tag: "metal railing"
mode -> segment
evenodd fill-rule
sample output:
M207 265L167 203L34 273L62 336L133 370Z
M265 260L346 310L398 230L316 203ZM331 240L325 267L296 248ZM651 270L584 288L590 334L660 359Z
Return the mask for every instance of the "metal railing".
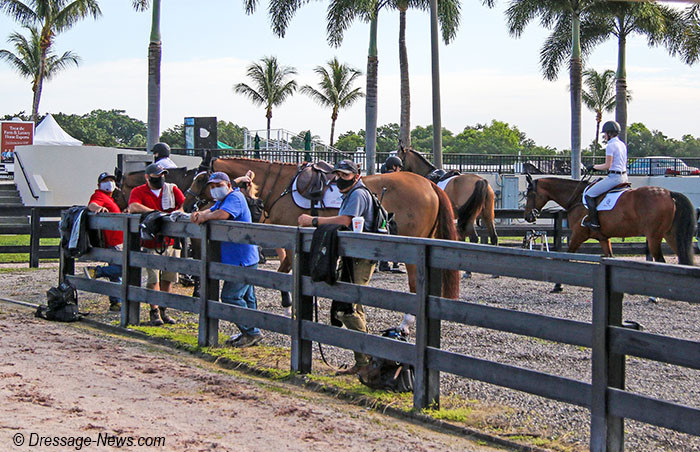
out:
M439 407L441 371L587 408L591 411L590 450L597 452L623 450L625 418L700 436L700 409L628 391L625 385L627 355L700 370L700 342L623 328L622 305L624 294L640 294L696 303L700 302L700 291L690 290L700 278L700 268L599 258L598 256L513 249L440 240L346 232L339 233L339 250L343 256L373 260L398 261L416 265L416 293L342 283L331 285L311 280L309 262L313 229L219 221L198 225L187 222L165 222L163 233L168 236L198 238L201 242L202 259L198 260L141 253L139 245L139 217L135 215L89 215L90 229L125 231L124 251L93 249L84 258L123 265L122 284L75 276L75 261L62 254L60 275L81 290L122 298L121 326L139 323L139 305L146 302L199 314L198 343L202 346L217 345L220 320L250 325L291 336L291 371L308 374L312 368L312 342L319 342L411 365L415 367L414 408ZM441 296L441 270L468 271L593 288L592 322L564 319L445 298ZM441 348L440 323L448 321L592 349L590 382L451 352ZM314 296L413 314L416 318L416 343L405 343L382 337L314 322L312 317ZM235 281L293 293L292 318L219 302L219 280ZM218 242L231 242L290 249L294 254L293 274L221 264L217 258ZM201 277L202 285L198 298L141 288L141 267L184 272Z

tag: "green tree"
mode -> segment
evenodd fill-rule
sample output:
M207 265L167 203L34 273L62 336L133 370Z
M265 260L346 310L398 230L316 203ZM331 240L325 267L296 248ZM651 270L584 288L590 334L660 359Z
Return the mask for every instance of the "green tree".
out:
M335 145L336 148L344 152L355 152L359 148L364 148L365 140L364 134L364 130L360 130L358 133L352 132L354 131L349 131L344 134L339 135L338 139Z
M389 123L377 128L377 151L383 153L391 152L398 150L400 131L400 126L395 123Z
M333 146L334 140L335 123L338 117L339 110L350 107L351 105L364 96L360 88L353 88L356 79L362 75L361 71L341 63L335 57L328 62L328 68L321 66L317 66L313 71L320 77L319 90L309 85L305 85L299 89L301 92L308 95L319 104L332 109L331 119L330 146Z
M227 121L219 120L217 123L217 132L219 141L227 144L235 149L243 149L244 145L244 136L246 128Z
M94 110L87 114L81 115L58 113L53 116L67 133L87 144L102 146L120 146L145 147L145 143L140 145L133 144L138 141L137 135L143 137L146 132L146 126L142 121L130 117L122 110Z
M149 152L156 143L157 139L160 134L160 94L161 64L162 46L160 30L160 20L161 0L153 0L152 9L152 20L148 54L148 109L147 118L148 122L147 141L147 149ZM132 0L133 7L138 11L146 11L151 5L151 0Z
M593 69L589 69L583 72L584 78L584 84L586 88L582 92L582 99L587 108L597 114L596 115L595 144L593 151L594 157L596 150L600 149L599 140L600 126L603 112L611 112L615 107L616 100L615 95L615 71L609 70L599 73Z
M267 122L267 139L269 142L270 136L270 132L272 112L273 107L281 105L287 98L293 95L297 88L297 81L288 78L296 74L296 70L292 67L284 66L279 65L276 57L263 57L260 63L254 63L249 66L247 70L247 75L252 81L253 87L243 83L237 83L234 87L234 92L248 97L256 105L265 105Z
M184 149L185 147L184 124L177 124L172 127L164 130L160 137L159 141L167 143L173 148L179 148Z
M0 50L0 60L6 60L22 77L31 79L32 89L35 94L36 108L33 112L32 120L36 120L36 113L42 87L43 81L48 81L64 70L73 65L78 66L81 59L74 53L68 50L59 56L54 54L53 49L49 48L46 52L42 80L41 64L42 58L41 37L38 29L32 25L23 27L28 31L28 38L17 32L9 36L8 41L15 49L15 53L8 50Z
M70 29L79 21L88 16L96 18L102 15L97 0L4 0L0 0L0 10L6 13L15 20L25 26L36 26L39 31L39 37L40 56L39 60L37 82L33 87L34 94L32 105L32 121L36 122L43 83L46 76L47 60L56 35Z

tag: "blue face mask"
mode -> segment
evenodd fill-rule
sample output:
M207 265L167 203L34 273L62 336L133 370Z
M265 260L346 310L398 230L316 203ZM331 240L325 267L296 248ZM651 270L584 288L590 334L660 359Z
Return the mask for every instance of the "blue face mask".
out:
M224 199L228 194L230 189L226 186L217 186L210 189L210 193L212 197L215 201L219 201Z

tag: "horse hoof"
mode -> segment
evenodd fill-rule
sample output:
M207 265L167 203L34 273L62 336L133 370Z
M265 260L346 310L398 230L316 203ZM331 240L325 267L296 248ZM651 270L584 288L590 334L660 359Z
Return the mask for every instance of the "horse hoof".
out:
M471 272L464 272L463 276L461 277L464 279L470 279L472 276Z
M559 293L563 292L563 287L561 286L556 286L551 289L550 293Z
M654 303L658 303L658 298L656 297L649 297L648 300L649 302Z
M281 292L281 306L286 308L291 306L292 305L291 296L289 292Z
M491 275L492 280L493 279L497 279L500 278L500 275L494 274L495 275Z

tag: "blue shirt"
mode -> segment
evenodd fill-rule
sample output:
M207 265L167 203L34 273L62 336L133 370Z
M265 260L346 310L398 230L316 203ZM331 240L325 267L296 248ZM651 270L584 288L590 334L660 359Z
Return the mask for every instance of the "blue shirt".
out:
M364 227L364 231L377 232L370 229L373 227L374 215L374 206L373 201L368 189L358 187L366 187L360 179L350 192L342 195L342 201L338 215L344 215L352 217L361 216L365 218Z
M259 259L257 246L253 245L228 242L221 242L221 262L225 264L240 266L250 266L258 263ZM217 201L211 209L211 211L222 210L229 214L229 220L251 223L251 214L244 196L237 187L222 200Z

